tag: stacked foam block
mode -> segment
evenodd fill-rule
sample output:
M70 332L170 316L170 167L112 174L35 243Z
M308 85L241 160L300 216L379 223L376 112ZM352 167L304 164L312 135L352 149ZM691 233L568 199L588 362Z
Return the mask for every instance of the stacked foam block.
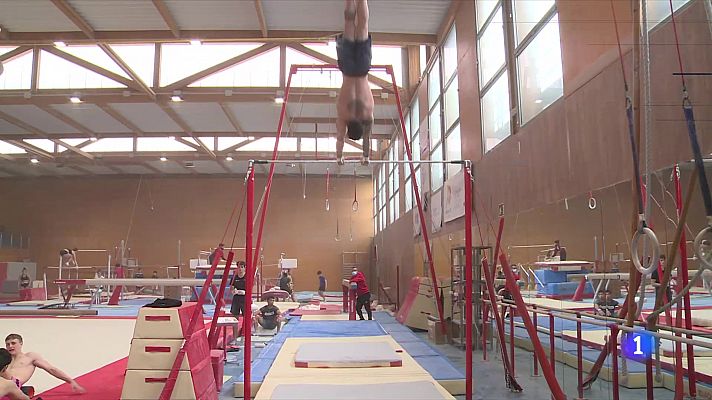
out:
M185 303L181 306L174 308L141 308L137 318L121 398L123 400L158 400L177 355L185 343L186 354L180 367L171 399L182 400L217 399L217 392L209 346L202 319L194 327L189 333L189 322L197 303Z
M543 285L537 282L537 288L538 294L549 297L564 298L572 297L580 283L576 281L570 282L568 280L568 274L579 274L583 271L555 271L542 269L534 271L538 279ZM584 295L593 295L593 286L587 283L585 287Z

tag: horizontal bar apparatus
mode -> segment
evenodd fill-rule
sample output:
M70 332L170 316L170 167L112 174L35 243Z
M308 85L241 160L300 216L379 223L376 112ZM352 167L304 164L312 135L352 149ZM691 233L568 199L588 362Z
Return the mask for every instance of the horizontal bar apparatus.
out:
M422 160L418 161L396 160L369 160L367 164L449 164L456 164L465 165L469 163L469 160ZM249 162L253 164L337 164L337 159L321 159L317 160L297 159L287 160L279 159L277 160L250 160ZM347 159L343 161L346 164L360 164L362 163L360 159Z

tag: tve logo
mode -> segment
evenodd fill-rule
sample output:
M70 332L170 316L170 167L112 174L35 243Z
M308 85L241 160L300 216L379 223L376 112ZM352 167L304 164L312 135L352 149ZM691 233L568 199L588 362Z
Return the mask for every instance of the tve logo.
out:
M649 358L654 350L654 337L645 331L637 331L635 332L630 332L622 336L621 341L621 351L624 356L628 358Z

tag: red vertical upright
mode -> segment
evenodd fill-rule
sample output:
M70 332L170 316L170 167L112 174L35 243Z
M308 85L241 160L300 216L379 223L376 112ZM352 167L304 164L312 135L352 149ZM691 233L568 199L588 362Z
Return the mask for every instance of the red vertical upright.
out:
M618 330L618 326L614 324L609 328L611 332L609 342L611 350L612 376L613 396L613 400L619 400L619 387L618 364L618 346L617 342Z
M246 293L243 325L244 339L244 372L243 399L251 399L251 342L252 320L251 316L252 296L252 273L254 266L254 260L252 256L253 243L253 237L254 191L254 164L249 166L247 181L246 230L245 248L246 274L247 279L246 284ZM267 207L265 204L263 209Z
M217 341L219 336L219 332L217 324L218 318L221 313L222 307L224 303L224 295L230 270L230 268L234 258L234 253L231 249L228 254L219 289L215 300L216 302L208 337L209 344L211 349L215 348L217 345ZM223 346L227 346L227 338L223 337Z
M472 199L472 180L470 166L467 161L463 167L464 172L465 208L465 272L465 314L466 324L465 328L466 342L466 399L471 400L473 391L472 372L472 336L473 314L472 285L473 281L472 254L472 213L471 209Z
M563 392L549 363L546 359L543 348L537 334L534 330L530 317L516 282L516 280L507 260L506 255L502 254L500 257L500 262L504 271L507 284L509 286L516 305L517 309L521 310L520 315L523 321L533 345L534 351L538 353L538 357L541 361L542 370L548 385L555 400L565 400L566 396Z
M689 394L691 398L695 398L697 393L696 388L696 379L694 355L694 346L687 343L687 354ZM686 238L685 232L683 229L681 237L679 248L681 264L680 267L681 271L681 286L686 286L689 281L689 276L687 259ZM675 194L678 221L682 213L683 202L679 166L675 164L673 176L675 187ZM684 306L685 329L692 330L690 295L689 291L683 296ZM687 338L692 340L692 335L687 334Z
M584 399L583 388L583 360L582 337L582 329L581 314L577 312L575 315L577 319L576 324L577 344L576 342L577 352L577 375L578 399ZM583 278L582 281L586 281Z
M399 92L392 66L386 66L386 71L390 74L400 120L400 126L403 137L403 142L405 151L408 158L414 194L421 224L421 233L422 233L428 260L431 283L433 288L436 305L441 326L442 332L446 334L446 326L444 318L443 304L441 302L438 284L429 238L424 211L422 204L414 166L412 162L412 155L409 142L407 135L402 109Z
M533 355L533 376L539 376L538 367L537 357L536 353L532 353ZM533 321L535 330L538 335L538 318L536 310L536 305L532 305L533 309L534 309L533 314Z

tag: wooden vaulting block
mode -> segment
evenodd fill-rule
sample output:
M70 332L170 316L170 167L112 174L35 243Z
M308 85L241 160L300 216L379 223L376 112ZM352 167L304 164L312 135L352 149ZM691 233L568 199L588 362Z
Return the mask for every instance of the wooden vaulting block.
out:
M133 339L131 345L127 369L132 370L170 370L178 352L185 341L181 339ZM193 334L186 347L186 355L180 368L181 371L186 371L190 369L189 365L196 365L203 360L210 357L210 351L206 336L205 329Z
M217 398L217 392L212 364L210 358L206 358L197 365L191 367L190 371L179 371L177 380L171 398L173 400L213 400ZM121 400L155 400L159 398L171 370L127 370L121 396Z
M184 339L191 334L204 328L202 321L200 321L194 325L193 332L188 332L190 319L198 303L189 302L175 308L157 308L141 307L137 318L133 337L143 339Z

